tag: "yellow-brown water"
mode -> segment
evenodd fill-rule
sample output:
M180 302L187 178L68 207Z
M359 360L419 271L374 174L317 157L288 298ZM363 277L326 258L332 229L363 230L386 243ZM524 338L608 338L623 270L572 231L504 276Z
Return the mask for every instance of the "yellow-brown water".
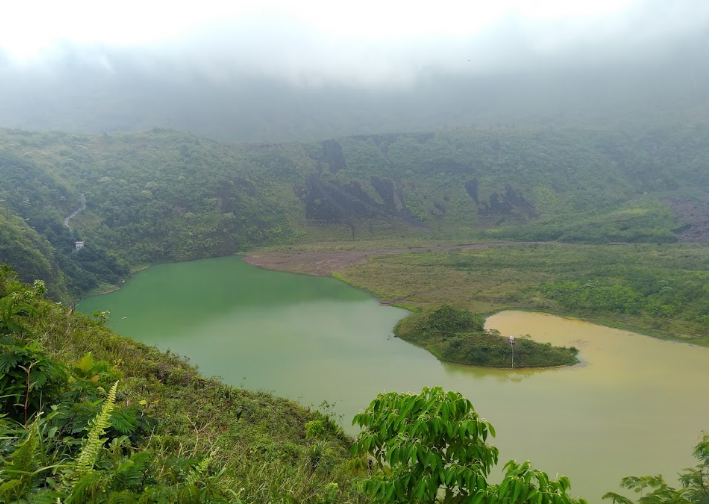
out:
M152 267L136 276L119 292L83 300L79 307L83 312L111 309L110 326L119 333L190 357L204 374L222 376L227 383L268 390L316 407L323 399L334 403L348 430L352 416L382 391L420 391L421 387L438 385L463 393L472 401L477 411L495 425L502 463L511 458L531 460L540 470L569 475L573 492L598 503L603 492L617 489L622 476L664 473L669 478L693 462L690 453L702 428L709 431L709 349L664 341L575 320L524 312L505 312L489 318L486 325L508 335L530 334L537 340L579 347L584 364L570 368L542 370L506 370L475 368L443 364L423 350L392 337L393 326L407 311L379 305L372 297L332 279L301 276L259 270L233 257Z
M503 312L488 319L486 326L500 330L504 334L532 334L535 340L578 347L584 363L576 367L541 372L519 371L509 375L519 377L519 382L512 388L509 403L496 402L491 419L498 425L499 441L508 458L530 458L521 446L538 454L531 460L551 472L559 471L575 477L575 490L590 489L588 495L596 502L600 489L613 490L619 481L620 476L664 473L671 480L680 469L694 463L689 454L701 430L709 428L709 349L651 338L582 321L535 313ZM508 437L503 433L509 430L515 433Z

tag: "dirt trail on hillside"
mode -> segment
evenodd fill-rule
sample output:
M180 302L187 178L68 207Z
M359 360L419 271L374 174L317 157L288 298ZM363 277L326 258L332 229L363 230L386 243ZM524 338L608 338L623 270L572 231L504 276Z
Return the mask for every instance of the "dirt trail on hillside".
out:
M407 248L374 249L351 251L315 252L308 252L288 254L284 252L266 252L264 256L257 252L244 256L244 261L253 265L272 270L300 273L318 276L330 276L334 272L340 271L351 265L364 263L369 256L392 255L407 253L436 252L473 249L485 249L494 247L511 246L536 243L541 245L541 242L486 242L463 245L422 247Z
M80 193L81 206L64 219L63 223L65 227L67 227L73 236L73 230L69 224L70 219L74 218L80 213L86 209L86 199L84 193Z

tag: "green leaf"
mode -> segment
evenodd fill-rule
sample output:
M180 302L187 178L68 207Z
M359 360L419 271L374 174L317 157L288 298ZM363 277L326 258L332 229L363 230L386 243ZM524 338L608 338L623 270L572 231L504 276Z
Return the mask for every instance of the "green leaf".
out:
M511 503L516 503L522 489L522 486L519 481L515 481L514 484L514 489L512 498Z

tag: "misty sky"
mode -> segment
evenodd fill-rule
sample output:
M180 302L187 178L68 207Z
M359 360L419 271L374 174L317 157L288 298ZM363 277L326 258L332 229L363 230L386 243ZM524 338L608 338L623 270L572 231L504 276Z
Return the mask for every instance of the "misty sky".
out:
M411 0L201 0L192 2L159 0L25 0L4 3L0 18L0 127L83 132L132 131L164 126L228 141L286 141L399 131L428 131L448 127L484 125L600 126L702 121L709 112L709 0L438 0L430 3Z
M680 37L694 36L705 43L709 34L709 1L705 0L441 0L433 2L362 0L356 2L265 0L231 2L208 0L193 2L126 0L118 2L88 0L48 1L27 1L4 4L0 25L0 67L20 69L58 62L80 49L83 64L91 64L110 74L117 71L112 57L117 50L142 55L146 71L162 72L187 65L194 72L219 82L246 73L288 79L292 84L315 85L330 81L356 86L403 85L428 72L442 71L483 75L564 61L584 65L662 57L664 48Z

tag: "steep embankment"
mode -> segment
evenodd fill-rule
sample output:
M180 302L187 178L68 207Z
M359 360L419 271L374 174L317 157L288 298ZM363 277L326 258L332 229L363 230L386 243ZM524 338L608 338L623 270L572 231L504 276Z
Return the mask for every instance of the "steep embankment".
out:
M55 501L68 495L81 502L92 500L81 495L102 495L110 502L133 502L144 496L146 502L361 502L356 471L349 466L350 441L331 418L269 394L226 386L217 380L203 377L182 358L113 334L100 318L93 319L42 299L42 284L20 285L5 266L0 271L0 414L0 430L3 434L0 501ZM93 443L89 431L94 431L103 405L111 401L108 391L119 382L113 410Z
M525 129L457 130L423 134L370 135L299 144L222 144L171 130L92 136L0 130L0 198L8 216L21 217L48 246L42 256L60 272L55 280L47 278L54 292L80 294L126 278L129 268L148 263L225 255L259 246L321 240L353 240L401 237L408 239L469 239L583 242L670 242L682 239L704 240L701 225L679 221L670 209L691 206L698 212L706 212L706 195L694 189L709 183L705 164L709 158L709 127L699 126L677 130L635 131ZM61 221L80 205L82 192L88 200L86 210L72 219L74 238ZM87 243L81 253L73 253L75 238Z

